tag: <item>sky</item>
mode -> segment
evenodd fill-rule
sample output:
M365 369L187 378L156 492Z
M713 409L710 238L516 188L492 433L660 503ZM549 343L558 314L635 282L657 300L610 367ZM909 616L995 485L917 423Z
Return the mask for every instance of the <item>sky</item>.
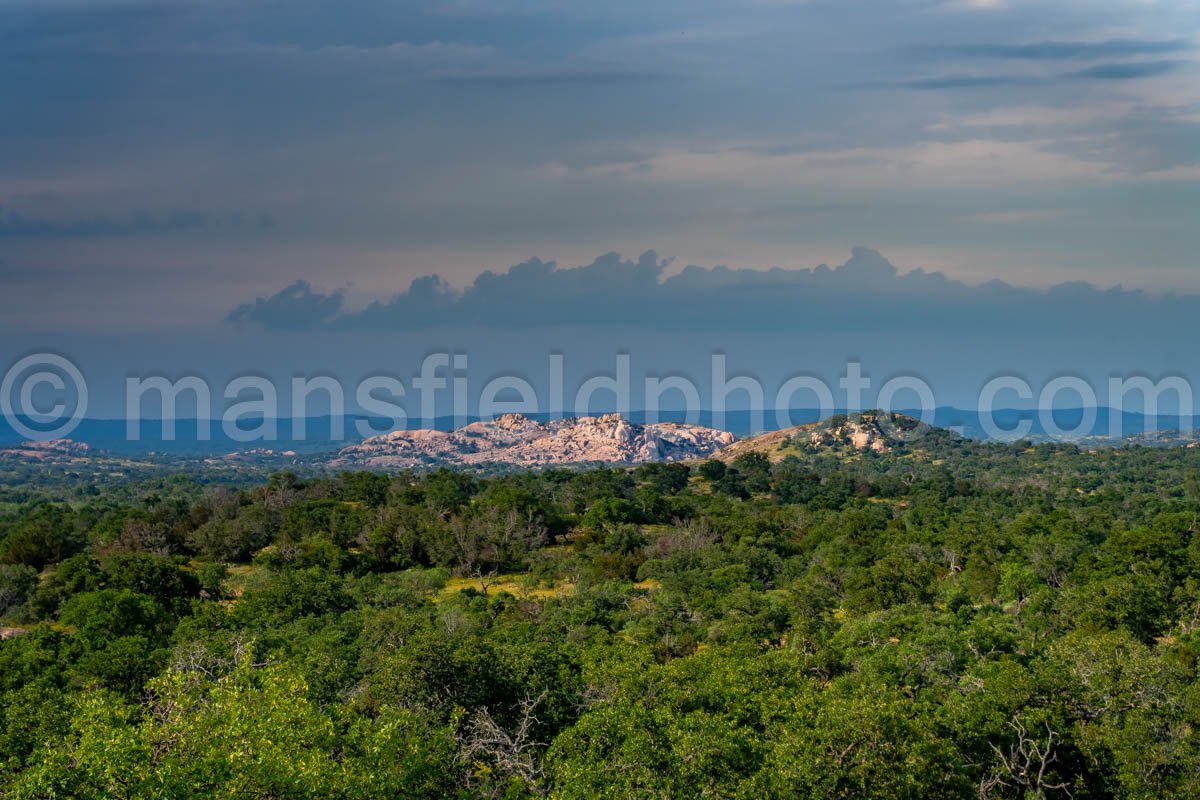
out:
M502 370L538 374L551 349L569 354L568 374L590 376L624 350L658 373L701 369L716 350L774 381L801 370L832 376L851 358L872 365L877 375L913 370L941 383L947 403L964 403L991 374L1022 369L1035 382L1068 372L1099 381L1117 373L1200 375L1186 333L1200 307L1200 59L1196 0L789 0L577 3L554 0L452 0L436 3L365 0L0 0L0 367L42 350L69 356L93 382L92 411L112 415L122 408L119 386L131 374L226 376L244 372L412 373L424 354L438 349L469 351L485 377Z

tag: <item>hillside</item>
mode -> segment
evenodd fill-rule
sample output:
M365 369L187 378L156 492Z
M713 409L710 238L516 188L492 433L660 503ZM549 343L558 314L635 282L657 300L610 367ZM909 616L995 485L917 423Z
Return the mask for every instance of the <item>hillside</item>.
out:
M264 476L252 486L226 485L207 472L108 485L79 470L31 479L0 504L0 794L10 800L52 797L505 798L875 798L1193 798L1200 767L1198 685L1200 658L1200 449L975 443L938 430L873 439L889 422L864 416L791 435L796 459L642 465L628 469L547 470L480 477L474 470Z
M923 441L928 448L952 441L961 441L962 437L944 429L923 425L918 419L894 412L868 411L851 415L838 414L819 422L770 432L736 442L721 450L715 457L729 462L746 453L760 453L775 463L790 455L822 453L838 453L850 455L866 452L880 454L905 452L916 447Z

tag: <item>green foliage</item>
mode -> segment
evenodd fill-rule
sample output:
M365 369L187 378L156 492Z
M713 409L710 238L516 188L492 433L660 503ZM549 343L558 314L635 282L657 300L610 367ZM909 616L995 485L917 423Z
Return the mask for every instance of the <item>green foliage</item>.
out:
M22 564L0 564L0 620L25 604L33 594L38 585L38 571L32 567Z
M200 796L218 798L253 797L304 798L339 797L439 797L452 786L452 750L445 731L429 728L412 715L394 714L380 720L355 721L349 731L339 736L333 722L309 701L307 685L283 664L256 665L248 648L223 672L205 666L173 669L150 683L147 707L142 710L110 694L98 691L78 697L69 736L14 782L5 796L15 798L122 796L136 798ZM386 746L390 757L380 758Z
M80 518L69 509L56 505L43 505L24 515L0 542L0 561L31 566L39 570L47 565L60 561L80 551L86 541Z
M981 446L933 431L885 454L791 443L780 462L749 453L728 464L663 465L481 477L446 471L423 474L274 475L262 485L223 486L160 478L139 486L55 479L23 487L0 517L0 716L0 793L5 797L467 797L1126 798L1193 798L1200 767L1200 495L1195 492L1200 450L1131 448L1090 453L1064 446Z
M79 645L80 653L75 669L84 680L96 680L109 688L133 691L160 668L165 654L162 649L170 622L168 614L153 598L125 589L104 589L75 595L63 607L61 618L63 624L74 628L74 640Z
M637 523L642 521L642 516L636 504L629 500L619 497L608 497L595 501L581 520L581 526L599 531L624 523Z
M754 452L749 452L739 455L733 462L733 466L743 477L746 489L750 492L757 493L769 491L772 484L771 465L767 457L760 453Z

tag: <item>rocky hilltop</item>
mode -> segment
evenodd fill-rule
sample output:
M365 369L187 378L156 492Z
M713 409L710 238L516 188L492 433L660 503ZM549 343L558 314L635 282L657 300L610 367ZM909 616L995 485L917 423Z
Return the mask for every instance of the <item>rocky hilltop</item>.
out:
M731 433L700 426L674 423L635 424L615 414L540 422L519 414L508 414L491 421L475 422L453 432L430 430L397 431L375 436L340 450L331 465L362 468L405 468L437 464L456 465L500 464L529 467L591 463L630 464L654 461L675 461L710 457L736 440Z
M0 453L10 456L40 461L81 459L90 455L90 448L88 444L67 439L55 439L46 441L27 441L15 446L0 447Z
M869 411L851 415L839 414L822 421L771 432L742 440L721 451L717 457L728 462L744 453L758 452L778 461L789 454L806 451L844 452L849 453L866 451L885 453L901 449L922 435L953 436L950 432L925 426L917 419L893 412Z

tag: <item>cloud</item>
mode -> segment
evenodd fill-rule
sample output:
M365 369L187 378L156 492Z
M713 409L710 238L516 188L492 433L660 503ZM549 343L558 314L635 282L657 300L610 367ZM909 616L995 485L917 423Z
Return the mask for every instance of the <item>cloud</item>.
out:
M885 190L899 186L932 188L1005 187L1016 185L1107 178L1118 172L1113 164L1054 150L1050 139L1011 141L974 136L956 141L931 141L908 146L872 147L827 150L773 149L750 145L710 150L664 151L644 161L621 166L609 165L603 171L641 182L687 186L734 186L782 189L822 195L853 189Z
M1047 220L1063 216L1065 212L1061 209L1020 209L1014 210L978 213L964 217L964 221L985 224L1014 224Z
M1161 60L1149 62L1117 62L1100 64L1072 73L1070 77L1101 80L1129 80L1160 76L1177 70L1189 63L1181 60Z
M534 258L513 267L504 273L484 272L463 293L454 292L444 280L436 276L423 277L413 281L408 290L385 302L377 302L360 312L336 320L334 324L346 327L417 327L444 324L478 324L525 328L534 318L548 324L568 324L581 319L598 319L587 307L610 309L627 303L631 293L649 295L656 291L659 277L668 262L660 262L654 252L646 252L637 262L623 261L617 253L607 253L585 267L560 270L555 263Z
M634 71L622 69L597 70L526 70L507 72L497 71L435 75L425 79L430 82L470 87L480 87L486 89L532 87L616 85L653 82L677 78L672 74L646 71Z
M928 78L872 84L860 84L858 88L921 90L970 89L999 87L1025 86L1043 82L1040 78L1030 76L1010 75L986 75L954 74Z
M215 213L182 209L159 213L142 211L124 218L97 217L80 219L56 219L28 216L15 211L6 211L0 205L0 238L35 238L58 239L104 237L196 231L209 233L224 232L230 233L269 230L276 225L269 214Z
M610 252L585 266L560 270L555 263L533 258L504 272L486 272L458 292L434 275L414 280L408 290L359 311L342 311L342 293L319 294L301 280L272 298L241 306L227 317L233 322L256 322L267 328L414 330L451 327L520 330L576 328L709 333L715 331L759 332L914 331L987 331L1032 334L1065 330L1107 336L1115 323L1164 336L1200 312L1200 296L1178 295L1155 296L1119 288L1102 290L1080 281L1043 290L1015 287L997 280L974 286L920 269L901 271L875 250L859 247L842 266L810 269L745 269L688 267L669 275L669 263L651 251L632 261ZM1034 218L1002 212L986 222L1014 222Z
M341 311L344 299L344 289L328 294L314 292L307 281L299 280L269 298L257 298L254 302L244 304L230 312L226 319L233 323L256 323L270 329L288 330L315 327L331 321Z
M957 73L916 79L856 84L851 87L860 89L941 90L995 88L1048 85L1055 81L1072 80L1127 80L1160 77L1184 68L1192 62L1177 59L1169 60L1100 63L1086 68L1064 73L1039 75L997 74L969 74Z
M1004 0L949 0L944 5L951 9L988 11L993 11L1006 8L1009 4Z
M856 88L924 90L967 89L998 87L1031 86L1065 80L1124 80L1162 76L1185 67L1192 62L1182 59L1135 60L1151 56L1163 56L1195 50L1192 40L1176 38L1159 40L1113 39L1102 41L1044 41L1028 43L1011 43L993 42L910 47L904 52L914 61L976 63L989 61L1020 62L1022 68L1016 72L992 73L985 71L958 72L930 77L863 84ZM1098 62L1086 67L1065 72L1051 70L1051 64Z
M4 222L0 241L10 262L120 276L132 263L156 262L144 295L164 298L149 311L174 320L173 302L194 304L191 274L199 263L222 272L205 297L208 318L301 275L323 286L341 286L340 269L375 290L404 288L415 276L432 271L460 286L484 265L517 263L527 253L567 253L575 264L617 242L657 247L702 263L718 250L764 265L805 247L828 261L844 243L861 238L993 274L1041 263L1055 278L1124 274L1143 285L1196 284L1190 265L1199 236L1180 220L1195 175L1186 125L1154 114L1200 98L1190 68L1130 81L1130 72L1155 68L1104 65L1192 58L1193 21L1180 4L1009 1L1001 14L930 14L941 0L866 3L800 2L748 8L728 3L573 4L555 0L464 1L453 14L434 1L355 0L353 13L328 0L207 3L186 0L47 0L21 3L0 28L0 201L22 215ZM948 222L962 216L1005 208L1067 207L1071 225L1041 226L1031 239ZM271 212L282 227L246 245L212 221L169 217L169 208ZM974 124L996 107L1053 108L1029 123ZM105 306L110 298L64 280L80 305ZM1147 170L1170 171L1171 191L1143 191ZM431 302L403 312L417 320L441 306ZM109 282L112 303L128 294L117 278ZM842 89L879 80L870 96ZM1117 109L1100 119L1078 118L1094 108ZM58 305L43 312L46 327L58 324ZM14 304L38 306L32 286ZM430 294L440 302L448 289L433 281Z
M936 131L953 130L957 128L992 128L996 129L1013 128L1075 128L1099 121L1120 120L1130 113L1129 103L1108 103L1097 106L1086 105L1063 107L1036 105L1003 106L967 115L958 119L950 118L929 128Z
M916 48L909 51L915 57L925 59L986 59L1030 61L1095 60L1122 58L1183 52L1194 49L1194 44L1186 39L1151 40L1113 39L1094 42L1070 41L1046 41L1022 44L1004 43L984 43L953 45L944 45Z

